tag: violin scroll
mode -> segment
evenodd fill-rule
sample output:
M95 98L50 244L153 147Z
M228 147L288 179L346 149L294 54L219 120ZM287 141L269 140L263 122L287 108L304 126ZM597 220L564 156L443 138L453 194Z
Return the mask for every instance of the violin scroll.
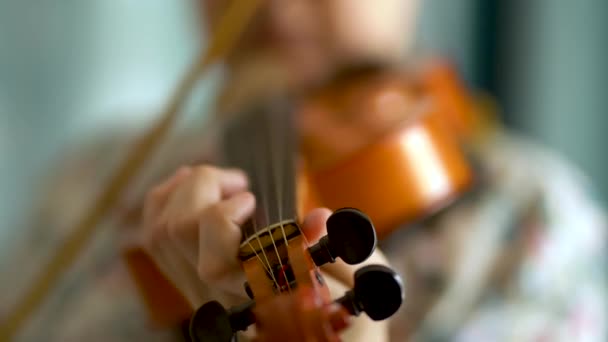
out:
M338 341L337 333L349 326L349 318L365 312L367 316L376 321L383 320L393 315L402 305L404 298L404 290L400 276L388 267L381 265L369 265L357 270L354 276L354 288L335 301L329 299L329 291L316 267L339 258L350 264L356 264L364 261L374 252L377 242L375 229L370 219L357 209L343 208L333 213L327 221L328 234L312 247L304 246L302 236L290 234L288 250L289 254L282 262L282 270L294 268L294 277L285 290L283 286L273 287L267 291L261 291L262 296L255 296L256 288L260 283L259 279L255 281L257 285L248 291L251 301L228 310L216 301L209 302L200 307L193 315L190 324L191 341L210 341L227 342L234 341L237 332L246 330L251 325L255 323L260 341L291 340ZM256 277L276 277L281 274L273 275L268 273L273 267L262 268L262 272L252 273ZM252 258L243 265L250 265L257 260ZM271 229L268 234L273 235ZM267 296L272 292L274 296ZM303 330L306 336L302 336Z

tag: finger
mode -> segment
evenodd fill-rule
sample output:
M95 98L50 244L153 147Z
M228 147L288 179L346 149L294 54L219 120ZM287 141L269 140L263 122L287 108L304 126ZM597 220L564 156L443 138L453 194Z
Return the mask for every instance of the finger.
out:
M192 168L188 167L181 167L170 177L162 183L151 190L146 197L144 211L144 216L145 220L155 220L155 217L162 213L162 209L165 205L171 192L192 172Z
M220 202L216 206L218 211L224 214L224 215L233 225L240 226L249 218L250 218L254 211L256 202L254 195L250 192L242 192Z
M248 180L246 174L242 171L238 169L222 169L210 166L199 166L193 170L193 186L203 191L199 192L201 199L206 198L210 202L216 202L223 198L228 197L236 193L241 192L246 190L248 186Z
M312 244L316 243L319 239L327 234L327 230L326 225L327 220L332 213L330 209L324 208L318 208L310 211L305 218L302 224L302 230L308 242Z
M239 169L234 168L230 169L224 169L219 178L220 191L222 198L225 198L233 195L239 192L243 192L247 189L249 185L249 181L246 173Z
M225 283L236 277L240 277L241 271L237 257L242 234L240 227L253 212L255 207L255 199L251 193L246 192L234 196L215 205L206 210L200 220L199 237L198 271L201 279L213 283ZM241 284L238 284L240 290Z
M160 196L167 196L173 188L179 184L179 182L192 173L193 168L188 166L182 166L177 170L166 180L154 189L159 193Z
M326 222L332 213L332 211L326 208L319 208L311 210L305 218L302 227L303 234L307 237L308 242L311 244L317 243L320 239L327 234ZM333 263L324 265L322 269L326 272L347 285L352 285L353 281L352 279L356 269L352 266L345 263L340 259L338 259Z
M171 195L168 203L165 208L159 220L166 222L172 222L173 225L181 225L197 221L203 211L222 200L231 196L237 193L246 191L247 187L247 179L244 173L238 170L221 170L217 168L208 166L201 166L193 170L191 176L176 189Z
M250 192L242 192L208 207L196 214L185 220L170 221L168 224L169 236L177 245L180 250L189 261L195 268L199 264L200 254L205 252L204 248L211 244L220 243L232 243L235 238L239 240L231 246L217 246L219 247L232 249L237 248L241 237L240 227L253 212L255 205L255 198Z

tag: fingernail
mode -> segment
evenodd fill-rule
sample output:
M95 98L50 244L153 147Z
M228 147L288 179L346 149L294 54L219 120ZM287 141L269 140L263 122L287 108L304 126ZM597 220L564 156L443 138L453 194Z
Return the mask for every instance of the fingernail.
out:
M232 215L232 221L240 225L244 223L252 214L255 208L255 198L253 194L249 192L243 192L235 195L229 200L234 207Z
M255 203L255 196L250 192L242 192L237 194L236 193L235 197L238 197L238 201L242 203L250 204L251 203Z
M229 173L235 176L241 177L245 179L249 178L248 177L247 173L243 170L238 168L227 168L229 169L225 169L225 172Z

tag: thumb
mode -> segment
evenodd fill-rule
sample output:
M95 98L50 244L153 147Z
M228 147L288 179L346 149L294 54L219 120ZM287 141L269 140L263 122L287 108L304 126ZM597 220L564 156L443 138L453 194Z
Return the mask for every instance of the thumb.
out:
M314 209L307 214L302 224L302 230L308 241L312 244L318 242L320 238L327 234L326 222L332 213L332 211L326 208L318 208Z
M229 277L240 270L237 257L241 238L241 231L240 226L253 212L255 205L255 200L252 194L247 192L241 192L206 209L201 216L199 223L198 271L201 279L213 283Z

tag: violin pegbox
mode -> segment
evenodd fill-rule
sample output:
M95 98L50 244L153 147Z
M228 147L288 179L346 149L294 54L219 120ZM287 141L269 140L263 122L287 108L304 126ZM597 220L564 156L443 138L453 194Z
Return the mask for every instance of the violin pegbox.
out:
M376 233L372 221L362 212L353 208L343 208L334 212L327 221L327 235L309 249L311 256L315 261L316 265L320 266L328 262L334 262L338 257L348 264L354 265L365 261L375 250L377 243ZM393 315L400 307L404 300L404 288L401 278L395 271L383 265L369 265L357 270L354 276L354 288L336 301L352 315L357 316L364 312L373 320L377 321L386 319Z
M334 212L327 221L327 235L310 247L295 221L284 221L261 230L244 241L241 246L240 257L248 281L245 287L251 300L243 305L226 310L218 302L209 302L199 308L191 319L190 332L192 341L217 341L228 342L234 340L237 332L246 330L251 324L256 324L259 333L263 334L277 325L263 313L279 302L301 303L304 293L314 292L317 297L319 317L324 317L334 334L347 327L348 316L357 316L364 312L373 320L383 320L394 314L402 304L404 299L403 285L399 275L384 265L369 265L357 270L354 276L354 288L333 302L318 267L334 262L339 258L348 264L354 265L365 261L375 251L377 240L375 229L371 221L365 214L354 208L343 208Z

